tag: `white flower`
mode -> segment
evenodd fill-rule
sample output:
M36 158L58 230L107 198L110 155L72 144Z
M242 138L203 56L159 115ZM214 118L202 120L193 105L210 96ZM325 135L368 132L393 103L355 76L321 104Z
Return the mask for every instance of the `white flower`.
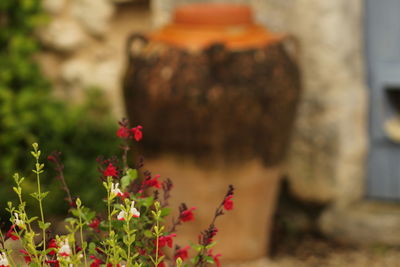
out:
M132 201L131 203L130 212L129 212L131 217L132 216L136 218L140 217L140 212L134 207L134 203L136 202ZM127 215L125 211L123 209L122 212L121 210L117 216L117 219L123 221L121 220L125 220L125 218Z
M130 209L130 212L132 216L137 218L140 217L140 212L134 207L134 203L136 202L132 201Z
M0 255L0 266L3 266L8 267L9 265L9 263L5 252L2 252Z
M71 255L71 249L68 242L68 238L66 238L64 242L61 242L61 246L58 252L59 255L65 257L67 257Z
M15 223L18 227L23 228L25 227L25 224L23 220L19 219L19 217L18 213L14 213L15 219Z
M118 215L117 214L117 219L123 221L121 220L125 220L126 214L126 212L124 211L120 211Z
M119 183L114 184L113 182L111 185L111 196L113 197L118 196L122 196L123 194L119 188Z

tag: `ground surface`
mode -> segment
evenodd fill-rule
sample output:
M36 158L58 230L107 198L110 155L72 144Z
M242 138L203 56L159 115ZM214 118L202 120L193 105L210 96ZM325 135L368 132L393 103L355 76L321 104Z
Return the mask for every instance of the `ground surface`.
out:
M227 267L309 267L344 267L348 266L355 267L400 267L400 248L391 248L379 246L362 248L357 248L350 246L336 244L326 240L311 238L306 238L296 245L286 246L278 250L273 258L268 260L264 259L250 263L224 265Z

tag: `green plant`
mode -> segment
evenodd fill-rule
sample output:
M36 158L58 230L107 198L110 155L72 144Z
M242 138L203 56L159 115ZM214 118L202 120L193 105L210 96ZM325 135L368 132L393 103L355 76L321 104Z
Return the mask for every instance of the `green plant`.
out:
M116 129L102 98L97 92L90 90L86 103L79 106L74 106L55 99L51 96L52 92L51 85L42 74L38 65L35 60L35 55L41 48L35 37L36 28L48 20L41 7L41 0L0 0L0 155L0 204L4 204L5 199L10 198L12 193L3 185L12 181L11 169L23 172L29 170L31 162L23 154L31 144L40 140L46 140L46 144L42 149L44 156L53 151L63 151L70 187L82 195L82 200L93 205L96 196L103 188L92 180L88 180L83 185L80 180L89 177L94 177L97 172L96 166L86 166L85 162L94 160L97 156L116 152L117 146L112 136ZM41 180L55 193L55 200L51 206L49 211L56 214L65 213L68 207L62 202L62 193L54 190L58 185L58 181L50 174ZM26 182L23 189L31 193L35 187L35 182ZM33 206L32 199L27 204ZM85 146L72 145L74 144L85 144Z
M173 226L168 230L164 222L171 210L168 206L168 201L172 187L172 182L168 179L162 182L158 180L159 176L152 176L148 171L144 171L145 179L140 180L138 174L144 166L134 169L129 166L127 159L128 143L131 138L139 141L142 137L141 126L129 129L123 120L117 134L123 141L121 162L115 159L103 161L102 178L105 212L96 212L83 205L79 197L71 203L70 217L66 219L66 234L58 234L50 231L50 223L45 220L43 203L50 193L43 191L40 181L45 168L41 160L42 153L39 149L38 144L34 143L31 153L35 160L33 171L37 186L37 190L30 195L37 200L40 209L38 217L32 217L26 208L25 195L22 188L23 183L28 180L18 174L14 174L15 185L13 189L18 198L17 204L8 201L7 207L12 225L5 235L1 234L0 245L0 267L16 266L18 255L23 255L26 263L31 266L89 266L89 254L91 267L102 266L113 267L130 266L134 267L147 266L163 267L167 261L174 266L194 266L203 267L210 263L220 266L218 259L219 254L213 256L211 248L215 245L214 237L217 233L215 222L217 218L233 208L234 188L230 185L228 191L214 213L214 217L209 227L199 235L199 244L191 244L196 253L189 262L189 247L181 248L176 245L171 257L166 255L165 250L172 247L178 225L194 220L193 208L188 209L185 204L180 205L177 220L173 220ZM20 240L23 248L18 254L6 245L6 239ZM50 160L60 165L58 155L51 155ZM152 190L154 195L145 194Z

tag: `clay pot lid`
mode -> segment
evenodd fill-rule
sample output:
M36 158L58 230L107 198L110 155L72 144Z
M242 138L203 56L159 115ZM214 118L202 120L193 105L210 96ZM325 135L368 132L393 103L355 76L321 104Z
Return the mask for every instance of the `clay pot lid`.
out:
M257 25L253 22L253 15L251 10L248 6L235 4L225 4L204 3L200 4L191 4L178 7L175 11L172 22L159 30L149 34L149 38L154 41L168 44L191 50L200 50L216 43L224 44L227 48L232 50L239 49L259 48L271 43L276 42L282 39L283 35L274 34L270 32L264 27Z
M248 24L253 23L253 16L252 11L249 6L243 5L233 4L211 3L200 3L194 4L183 5L179 7L175 10L173 18L173 22L177 24L194 25L233 25Z

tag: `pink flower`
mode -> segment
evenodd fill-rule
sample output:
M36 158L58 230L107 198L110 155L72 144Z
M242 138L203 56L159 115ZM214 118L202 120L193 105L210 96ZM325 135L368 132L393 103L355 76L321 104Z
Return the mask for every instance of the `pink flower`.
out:
M179 248L175 253L174 257L175 261L177 258L181 258L182 260L183 261L187 259L188 257L188 251L190 248L190 246L187 246L183 248Z
M233 209L234 204L232 200L233 196L234 195L230 195L226 197L223 204L224 205L224 209L228 211Z
M143 127L139 125L138 126L131 129L132 134L134 135L134 139L139 142L142 138L143 136L142 129Z
M117 177L118 175L118 173L116 167L111 163L109 163L109 164L105 170L104 169L103 175L106 177L110 176L113 177Z
M119 138L126 139L130 137L130 132L128 128L124 126L122 126L118 129L117 133L116 133Z
M193 221L194 220L194 216L193 211L197 208L193 207L189 209L187 209L185 210L180 213L179 219L183 222Z
M171 234L164 236L159 237L158 242L159 240L159 247L161 247L161 248L166 246L166 245L171 248L172 248L173 240L172 238L177 236L175 235L177 234L172 233L174 234Z

